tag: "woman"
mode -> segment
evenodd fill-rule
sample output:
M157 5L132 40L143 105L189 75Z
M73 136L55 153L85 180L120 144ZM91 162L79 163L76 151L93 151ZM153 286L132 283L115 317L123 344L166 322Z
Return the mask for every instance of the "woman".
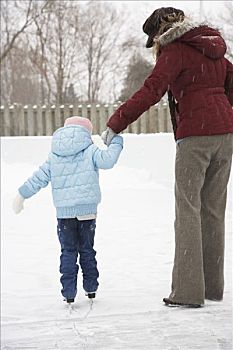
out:
M175 191L176 207L175 230L175 254L172 278L172 289L169 297L163 299L166 305L173 305L193 307L199 307L203 305L205 299L220 301L223 297L224 281L224 221L228 181L231 167L233 144L233 65L224 57L226 50L226 44L218 31L206 25L198 25L186 18L183 11L169 7L155 10L143 25L143 30L148 36L146 47L153 47L157 62L151 74L145 81L143 86L119 108L114 113L107 122L108 127L101 137L108 144L115 133L121 132L151 106L158 102L167 91L174 133L177 144L175 172Z

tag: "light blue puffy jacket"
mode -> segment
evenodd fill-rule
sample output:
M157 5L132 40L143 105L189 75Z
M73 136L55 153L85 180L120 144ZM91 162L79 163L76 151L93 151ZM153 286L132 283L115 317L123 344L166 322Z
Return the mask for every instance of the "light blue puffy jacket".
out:
M48 157L48 160L19 188L19 192L25 199L30 197L37 193L40 189L47 186L51 180L53 200L57 213L57 218L73 218L73 217L97 213L97 206L101 199L101 193L99 183L99 174L98 169L108 169L112 168L118 159L123 147L123 138L117 135L113 138L107 150L100 150L97 146L93 144L90 133L84 127L71 125L57 129L53 135L51 152Z

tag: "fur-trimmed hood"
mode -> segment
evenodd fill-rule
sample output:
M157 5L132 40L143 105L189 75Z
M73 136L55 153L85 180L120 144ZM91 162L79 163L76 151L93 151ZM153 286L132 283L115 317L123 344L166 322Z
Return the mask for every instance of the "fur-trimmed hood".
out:
M160 36L155 42L161 48L167 45L172 42L177 41L193 47L202 52L204 55L213 59L218 59L224 56L226 52L226 44L219 31L216 29L209 27L208 24L201 23L196 23L186 18L183 22L178 22L174 23L172 27Z

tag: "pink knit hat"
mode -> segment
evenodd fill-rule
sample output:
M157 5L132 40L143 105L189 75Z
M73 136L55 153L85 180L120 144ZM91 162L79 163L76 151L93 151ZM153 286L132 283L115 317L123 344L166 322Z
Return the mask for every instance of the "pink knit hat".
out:
M91 121L87 118L77 116L73 116L68 118L65 120L64 126L73 125L77 125L81 126L85 128L91 133L93 128Z

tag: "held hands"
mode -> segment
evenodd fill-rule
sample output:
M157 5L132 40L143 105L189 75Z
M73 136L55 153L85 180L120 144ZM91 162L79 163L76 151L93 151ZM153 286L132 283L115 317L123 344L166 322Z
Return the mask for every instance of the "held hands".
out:
M104 143L108 146L110 146L108 145L112 142L111 141L116 134L112 129L108 127L101 135L101 137Z
M23 210L24 206L23 203L24 205L24 201L25 199L18 193L13 202L12 206L13 210L16 213L14 214L18 214Z

